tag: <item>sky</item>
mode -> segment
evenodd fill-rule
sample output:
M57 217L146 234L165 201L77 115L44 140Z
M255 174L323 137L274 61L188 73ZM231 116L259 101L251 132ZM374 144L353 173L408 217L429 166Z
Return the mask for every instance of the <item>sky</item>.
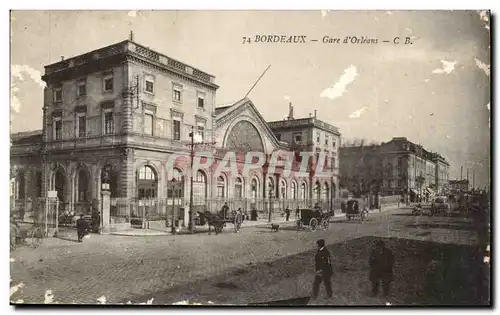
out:
M490 182L490 36L488 15L478 11L315 11L13 11L11 15L11 132L41 129L44 84L40 79L45 65L74 56L127 39L130 31L134 31L134 41L214 75L220 88L217 92L217 104L229 104L242 98L266 68L271 66L250 94L250 98L266 120L280 120L288 116L288 103L293 102L295 117L306 117L316 109L319 118L338 127L344 140L360 139L385 143L395 137L404 137L444 156L451 163L450 178L460 178L460 165L465 169L475 170L475 186L484 187ZM255 43L256 35L306 36L306 43ZM342 44L346 36L379 40L377 44ZM324 36L340 39L340 43L322 43ZM396 36L401 37L401 45L391 43ZM410 37L412 45L404 45L404 37ZM253 43L243 43L243 37L250 37Z

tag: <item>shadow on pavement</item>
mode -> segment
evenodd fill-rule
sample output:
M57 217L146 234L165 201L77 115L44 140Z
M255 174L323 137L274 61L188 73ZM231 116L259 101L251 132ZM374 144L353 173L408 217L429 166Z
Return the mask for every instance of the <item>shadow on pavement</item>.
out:
M298 297L300 298L295 298L283 300L272 301L261 303L251 303L247 305L251 306L305 306L309 303L310 299L310 297Z
M334 272L332 283L335 294L342 296L343 300L358 305L369 305L368 255L375 241L382 239L395 255L394 277L391 292L391 304L396 305L466 305L485 306L489 305L489 266L483 263L483 251L476 246L455 245L424 241L393 238L362 237L327 246L331 253ZM204 300L210 300L216 303L233 303L257 305L291 305L294 300L277 301L277 296L265 298L267 288L282 284L285 280L294 282L302 274L314 274L313 258L316 250L312 250L270 261L253 264L249 263L244 267L226 270L220 275L173 287L164 291L153 293L146 296L134 297L132 301L142 301L154 297L155 304L170 304L188 297ZM283 288L283 297L293 294L285 284Z

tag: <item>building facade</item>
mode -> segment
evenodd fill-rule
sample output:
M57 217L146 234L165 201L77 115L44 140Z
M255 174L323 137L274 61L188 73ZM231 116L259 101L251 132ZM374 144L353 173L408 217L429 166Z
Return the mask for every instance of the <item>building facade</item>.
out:
M456 179L457 180L449 180L449 190L455 193L464 192L468 192L470 187L469 184L469 180L465 179L460 180Z
M267 213L282 211L286 207L306 206L318 201L327 209L335 195L331 193L332 178L316 177L309 164L307 176L298 177L297 172L284 176L283 167L268 170L269 160L274 152L293 150L288 143L278 140L251 100L245 98L229 106L215 107L217 87L214 76L129 40L46 66L42 79L48 84L44 91L43 120L43 131L13 135L11 150L11 175L15 180L14 196L16 207L25 206L36 198L46 197L48 191L57 191L61 211L73 213L89 213L92 208L99 208L103 184L109 185L112 201L111 223L129 225L131 216L149 216L152 220L166 217L178 206L177 218L187 223L191 196L193 208L198 211L216 211L228 200L233 208L254 209ZM242 172L246 162L245 154L250 151L263 153L267 161L262 168L254 169L245 177ZM191 195L190 170L191 156L205 160L208 151L214 157L212 166L198 171L193 177L193 190ZM234 152L237 162L237 172L214 172L218 165L225 162L228 152ZM310 124L311 131L304 131L304 139L316 129L320 130L320 125ZM299 170L300 162L294 161L292 170ZM312 194L315 187L320 187L319 193ZM172 160L173 166L167 164Z
M319 159L321 154L325 168L330 172L331 176L325 180L321 187L316 183L313 188L309 197L315 199L332 200L331 196L335 197L338 193L338 167L339 169L338 149L340 145L340 133L338 128L317 118L317 111L314 112L314 116L306 118L294 118L293 106L290 102L288 116L284 119L280 121L270 121L268 123L276 138L288 146L289 149L297 153L297 156L301 152L311 152L315 154L315 158ZM333 207L333 200L330 206Z
M340 186L359 193L377 192L383 195L406 195L412 200L419 198L427 198L445 192L449 169L449 163L439 154L427 151L420 145L413 143L402 137L395 137L390 141L379 145L344 147L340 148Z

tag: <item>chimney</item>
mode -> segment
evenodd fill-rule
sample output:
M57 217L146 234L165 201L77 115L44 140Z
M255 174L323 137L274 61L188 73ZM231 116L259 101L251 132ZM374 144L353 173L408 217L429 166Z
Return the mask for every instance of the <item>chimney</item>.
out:
M309 113L309 118L311 118L312 117L312 113Z
M318 117L317 116L317 110L314 110L314 118Z
M130 31L130 41L133 41L133 31Z
M61 61L64 61L65 57L64 59L64 56L61 56Z
M293 114L293 106L291 102L289 104L289 111L288 120L292 120L294 119Z

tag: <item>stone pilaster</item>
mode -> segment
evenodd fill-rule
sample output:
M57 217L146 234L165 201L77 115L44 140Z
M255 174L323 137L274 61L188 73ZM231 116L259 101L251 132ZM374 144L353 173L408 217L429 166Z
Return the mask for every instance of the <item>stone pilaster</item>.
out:
M121 132L124 135L130 134L132 131L132 111L134 95L131 91L127 91L122 94L123 96L123 102L121 112L122 119Z
M120 173L119 184L120 185L119 189L121 197L136 197L133 189L135 180L134 171L134 150L130 148L126 148L122 154L121 161Z

